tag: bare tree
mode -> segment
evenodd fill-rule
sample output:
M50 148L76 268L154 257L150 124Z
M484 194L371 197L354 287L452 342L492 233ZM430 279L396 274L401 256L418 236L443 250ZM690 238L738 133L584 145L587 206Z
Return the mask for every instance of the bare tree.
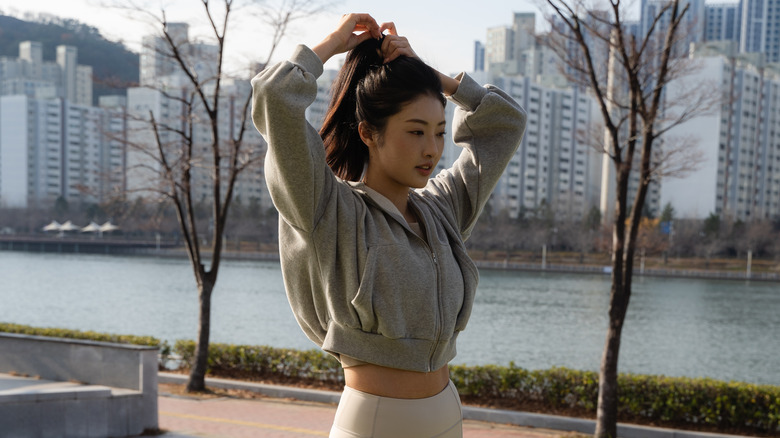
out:
M677 158L685 149L666 138L660 150L653 148L669 130L711 109L713 102L702 86L677 87L674 102L665 102L670 83L690 74L695 66L681 56L685 53L681 43L686 31L684 19L688 6L682 7L680 0L671 0L662 4L655 16L643 18L650 24L645 35L632 35L628 30L626 17L620 0L610 0L604 3L607 9L599 10L582 0L544 0L550 11L551 35L542 41L560 56L563 73L573 82L591 92L600 110L605 131L601 148L614 165L615 205L612 214L612 281L609 310L609 323L600 369L596 437L617 437L618 391L617 383L618 357L622 330L631 294L633 268L643 209L651 182L663 175L679 174L691 168L691 160ZM628 190L633 178L636 189L632 197Z
M234 34L236 19L240 16L262 18L272 31L267 43L269 47L265 61L256 64L255 73L267 64L292 22L320 11L324 7L317 0L282 0L275 2L224 0L217 1L201 0L203 26L206 30L205 44L194 44L182 35L182 26L168 21L166 10L152 12L141 2L130 0L117 0L107 5L142 16L153 23L159 32L154 44L148 48L170 69L175 72L177 80L154 79L140 85L162 97L177 112L175 116L165 116L149 109L147 115L136 115L134 126L141 126L146 133L128 144L142 158L134 166L136 171L144 171L151 177L146 187L135 188L155 193L172 204L177 216L182 237L191 263L199 294L199 320L195 363L190 373L187 391L204 391L210 332L211 298L218 276L230 207L240 175L261 161L260 141L248 141L249 136L256 135L249 116L251 96L247 75L237 77L228 73L225 53L229 36ZM198 211L208 205L208 220L198 220Z

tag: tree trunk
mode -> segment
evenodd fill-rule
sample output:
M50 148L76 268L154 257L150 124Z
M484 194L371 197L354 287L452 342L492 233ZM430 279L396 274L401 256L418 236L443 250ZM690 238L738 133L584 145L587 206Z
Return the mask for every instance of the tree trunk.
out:
M600 367L599 382L599 389L596 430L594 436L600 438L617 438L618 392L618 362L622 331L624 321L628 303L626 287L622 284L613 284L609 312L610 320Z
M630 295L632 265L630 259L633 253L632 249L626 247L626 239L631 237L626 233L626 208L628 173L625 168L619 169L616 187L617 196L615 210L615 221L613 225L612 260L612 283L610 291L609 316L609 323L600 368L596 428L594 436L598 438L617 438L618 392L618 362L622 330Z
M214 283L210 281L202 281L199 287L199 315L198 338L195 353L195 363L191 370L189 380L186 388L188 392L201 392L206 390L205 381L205 377L208 366L208 355L210 332L210 319L211 299Z

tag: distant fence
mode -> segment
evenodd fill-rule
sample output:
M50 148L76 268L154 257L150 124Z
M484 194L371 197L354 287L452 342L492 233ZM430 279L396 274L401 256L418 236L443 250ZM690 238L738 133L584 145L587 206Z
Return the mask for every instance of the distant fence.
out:
M751 272L717 271L682 269L671 269L649 268L640 269L634 268L634 275L643 276L688 278L722 279L731 280L748 280L780 282L780 273ZM548 263L544 266L536 263L523 263L507 261L476 261L477 267L487 269L503 269L540 272L585 273L607 275L611 275L611 266L573 265Z
M143 250L152 250L172 248L178 246L176 242L149 240L137 240L111 237L107 238L101 238L93 236L25 236L3 235L0 239L0 250L37 252L72 253L103 254L130 254L137 253Z

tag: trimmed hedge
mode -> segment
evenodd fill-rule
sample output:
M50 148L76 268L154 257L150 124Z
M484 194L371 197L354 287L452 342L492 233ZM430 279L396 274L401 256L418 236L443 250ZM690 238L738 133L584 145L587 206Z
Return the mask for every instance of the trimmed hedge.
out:
M298 379L318 381L334 384L343 384L344 380L343 372L339 362L333 357L318 350L307 350L303 351L262 346L234 345L211 343L209 346L208 363L209 372L219 375L253 375L258 377L273 376L289 379ZM173 350L176 355L180 356L183 366L190 368L194 365L196 342L189 340L180 340L175 343Z
M760 385L704 379L675 378L660 376L621 374L619 378L619 417L621 421L695 427L706 426L722 431L733 431L774 436L780 435L780 386ZM585 412L595 417L598 394L598 373L559 368L529 371L510 363L509 366L472 366L454 365L450 367L450 374L461 395L483 400L519 404L529 403L566 411ZM208 356L209 372L218 375L297 381L303 380L320 382L333 386L343 385L344 380L342 368L333 357L318 350L303 351L262 346L234 345L211 343ZM7 332L156 346L160 347L163 361L172 353L180 358L183 367L190 368L194 362L195 342L187 340L177 341L173 347L152 337L116 335L58 329L49 329L0 323L0 332Z
M711 426L720 430L735 430L774 434L780 431L780 387L703 379L678 378L646 375L620 374L618 378L619 392L619 417L622 421L641 420L653 423L704 425ZM595 415L598 397L598 376L596 372L571 370L564 368L530 371L519 368L510 363L509 367L489 366L454 366L450 368L451 377L462 395L485 399L540 403L557 408L570 408L584 410Z

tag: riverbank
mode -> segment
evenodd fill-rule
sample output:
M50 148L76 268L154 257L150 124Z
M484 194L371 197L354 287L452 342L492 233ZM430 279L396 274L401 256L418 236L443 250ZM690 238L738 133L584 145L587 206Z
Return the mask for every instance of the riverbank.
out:
M724 280L780 282L780 262L769 260L752 260L749 268L746 260L720 258L716 259L680 258L647 257L635 264L634 275L658 277L683 278L720 279ZM545 257L531 252L516 252L509 254L502 252L471 251L470 255L480 269L508 270L534 272L573 273L604 275L611 275L611 261L608 256L597 254L584 255L566 252L549 252ZM279 261L279 256L275 248L269 247L267 251L243 251L229 250L223 252L223 258L233 260L262 260ZM136 254L160 257L187 258L185 249L144 249Z
M780 282L780 260L765 260L748 256L735 258L688 258L657 255L653 256L638 256L634 262L634 274L640 276L691 278ZM61 238L46 236L0 236L0 250L33 252L84 253L113 255L117 254L176 258L187 258L186 250L174 242L162 241L152 242L118 238L103 239L81 236L65 236ZM536 272L556 272L610 275L612 262L608 253L582 253L558 251L540 251L493 251L471 250L470 255L479 268ZM260 244L253 242L228 242L223 251L223 258L233 260L264 260L279 261L278 246L274 244ZM207 258L210 251L204 250Z

